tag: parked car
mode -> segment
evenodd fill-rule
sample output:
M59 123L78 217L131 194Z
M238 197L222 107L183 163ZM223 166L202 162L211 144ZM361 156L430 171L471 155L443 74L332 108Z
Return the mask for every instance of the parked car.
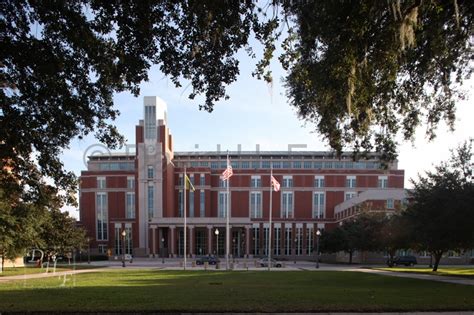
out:
M271 266L274 267L280 268L283 265L282 262L275 260L277 259L271 258ZM268 257L263 257L265 258L260 259L259 263L261 267L268 267Z
M219 261L219 259L217 257L213 256L203 256L196 259L196 265L203 265L207 262L210 265L216 265Z
M395 265L399 265L412 266L416 265L417 263L416 257L412 256L397 256L392 260L388 260L387 263L388 266L391 267Z

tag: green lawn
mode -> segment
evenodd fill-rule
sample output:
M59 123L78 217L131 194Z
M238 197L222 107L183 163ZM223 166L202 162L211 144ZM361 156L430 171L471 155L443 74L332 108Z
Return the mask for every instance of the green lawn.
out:
M467 278L474 278L474 268L466 268L448 267L438 268L438 272L433 272L431 268L411 267L412 268L395 267L393 268L376 268L382 270L398 272L403 272L418 273L435 275L450 276L455 276Z
M41 273L46 273L46 267L40 268L33 266L28 265L24 267L13 267L5 268L1 274L0 272L0 277L21 275ZM58 264L56 268L56 272L71 270L76 269L91 269L102 268L97 266L85 265L76 265L76 266L64 264ZM49 272L50 273L54 272L53 265L50 265Z
M212 311L216 312L231 311L266 312L367 311L438 310L474 310L474 286L467 286L429 281L382 276L364 273L328 271L314 272L242 272L168 271L136 269L134 270L112 270L69 276L65 281L64 277L57 277L1 283L0 288L0 311L153 311L185 311L189 312Z

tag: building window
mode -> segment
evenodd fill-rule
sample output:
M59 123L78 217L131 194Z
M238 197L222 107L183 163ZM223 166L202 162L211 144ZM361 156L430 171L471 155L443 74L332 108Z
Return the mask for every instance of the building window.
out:
M288 161L283 161L283 165L282 165L284 169L288 169L291 168L291 163Z
M123 250L121 231L122 233L122 229L120 225L116 226L115 227L115 243L114 254L117 255L122 255L122 248Z
M461 253L458 251L453 250L449 250L447 253L447 257L452 258L459 258L461 257Z
M264 227L264 236L263 243L264 253L262 253L266 256L268 256L268 252L269 248L268 247L269 231L270 229L268 227Z
M149 219L153 218L154 214L154 187L153 185L149 185L148 188L147 193L147 205L148 219Z
M205 254L205 252L207 241L207 232L203 230L196 230L195 234L196 236L195 247L194 252L198 255L200 256Z
M98 246L98 250L100 254L107 254L107 245L103 244L99 244Z
M387 199L386 204L387 209L394 209L394 200L392 199Z
M183 229L179 229L178 232L178 255L181 257L185 256L184 255L184 231Z
M314 187L319 188L324 188L325 186L325 181L324 176L315 176L314 181Z
M259 251L260 245L259 247L260 240L259 229L260 228L256 227L254 228L253 229L253 239L252 237L253 243L253 249L252 254L255 256L259 255Z
M301 167L301 161L296 161L294 162L293 163L293 168L298 169L302 168Z
M200 177L200 186L205 186L205 174L201 174Z
M205 217L205 192L206 191L202 190L200 192L200 217Z
M346 187L353 188L357 187L356 186L356 176L346 176Z
M219 179L219 187L223 188L227 188L228 187L228 183L230 179L228 180L223 180L221 176Z
M336 161L335 163L334 161L334 167L337 169L343 169L344 167L344 163L340 161Z
M251 192L250 195L250 212L251 218L262 218L262 203L261 192Z
M181 187L185 186L184 185L183 174L179 174L178 182L178 186Z
M273 254L277 256L281 255L281 228L277 227L275 227L274 230L274 237Z
M295 243L296 255L302 255L302 243L303 239L302 228L296 228L296 234Z
M388 188L388 177L386 176L379 176L378 179L378 188Z
M251 176L251 186L252 188L256 188L261 187L261 176Z
M242 169L249 169L250 167L250 162L248 161L242 161L241 166Z
M284 248L285 252L284 254L288 256L291 255L292 241L292 228L290 227L285 227L285 241Z
M107 194L105 193L97 193L96 198L96 207L97 229L97 240L108 240L108 217L107 198Z
M221 169L225 169L227 166L227 162L225 161L220 161L220 167Z
M282 185L284 188L289 188L293 187L293 180L292 176L283 176L283 180Z
M346 192L345 195L345 201L346 201L355 197L356 197L357 193L355 192Z
M211 162L211 169L218 169L218 162Z
M199 162L197 161L191 161L191 167L199 167Z
M345 163L345 167L346 169L350 169L354 168L354 164L351 160L350 162L345 162L344 165Z
M100 189L106 189L106 178L104 177L97 177L97 188Z
M283 192L282 194L282 198L281 217L284 218L292 218L293 216L293 192Z
M325 202L325 196L323 192L315 192L313 196L313 218L317 218L319 219L324 218Z
M134 189L135 187L135 178L133 177L127 177L127 188L130 189Z
M314 168L317 169L321 169L323 165L324 164L320 161L316 161L315 163L314 161Z
M240 167L240 162L236 161L231 161L231 164L232 168L237 169L241 168Z
M262 168L265 169L269 169L270 167L270 161L262 161Z
M125 240L125 254L129 254L132 255L133 253L132 230L131 226L126 226L125 229L126 233Z
M303 163L304 169L311 169L312 167L312 162L310 161L304 161L304 165Z
M154 177L154 167L151 165L150 164L147 168L147 178L149 179L153 179Z
M135 169L135 165L132 161L132 163L128 162L121 162L119 163L99 163L99 169L103 171L106 170L106 171L111 170L133 170Z
M333 162L327 161L323 163L323 167L326 169L332 169L333 167Z
M306 254L308 255L312 255L313 249L313 228L311 227L306 229Z
M183 190L179 190L178 195L178 217L183 217L184 215L184 210L183 212L184 206L184 201Z
M150 105L146 105L145 108L145 135L145 139L156 139L156 133L157 135L156 128L156 110L155 106Z
M218 207L218 217L225 218L227 213L228 203L228 197L227 192L219 192Z
M195 216L194 213L194 196L195 196L193 191L189 191L189 217L193 217Z
M198 164L202 167L208 167L209 166L209 162L201 162Z
M257 169L260 168L260 162L258 161L253 161L251 162L252 166L253 169Z
M129 219L134 219L135 217L135 193L133 192L127 192L126 195L126 218Z

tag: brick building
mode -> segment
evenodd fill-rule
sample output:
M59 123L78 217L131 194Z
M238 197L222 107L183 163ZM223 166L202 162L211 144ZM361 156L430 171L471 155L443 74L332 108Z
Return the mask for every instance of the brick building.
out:
M404 200L404 171L397 169L397 162L392 163L387 169L381 169L378 156L374 153L362 161L353 161L350 152L339 158L330 152L291 151L279 152L273 151L229 152L234 174L230 179L230 196L227 195L227 182L220 179L221 175L226 166L227 152L174 152L172 137L168 128L166 104L157 97L144 97L144 117L136 127L136 143L134 152L95 155L89 157L87 170L82 172L80 187L80 219L91 237L91 249L103 254L109 250L116 255L122 254L122 231L126 230L125 251L136 256L157 256L174 257L183 255L184 246L184 192L187 200L187 255L213 254L218 247L219 255L224 255L227 198L230 198L230 253L236 257L248 257L266 255L269 233L272 241L272 255L297 257L303 259L313 255L316 229L328 229L357 213L362 208L371 211L395 211ZM270 169L272 165L273 175L281 185L280 191L272 193L272 227L269 226ZM183 190L184 166L196 189L192 192ZM217 228L220 232L218 236L214 235Z

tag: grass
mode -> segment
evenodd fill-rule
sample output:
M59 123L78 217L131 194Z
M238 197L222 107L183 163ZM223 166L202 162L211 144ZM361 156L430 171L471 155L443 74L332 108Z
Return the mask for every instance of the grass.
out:
M388 271L399 272L417 273L434 275L449 276L454 276L468 278L474 278L474 268L468 268L446 267L440 268L435 272L432 271L432 268L428 268L414 267L409 268L397 267L392 268L376 268L376 269Z
M46 273L46 267L40 268L31 265L27 265L24 267L10 267L4 268L3 272L0 275L0 280L2 277L11 276L24 275L42 273ZM78 265L74 266L65 264L58 264L56 268L56 272L66 271L76 269L90 269L101 268L101 267L86 265ZM49 273L53 273L53 265L51 264L49 269Z
M0 312L17 311L105 311L109 312L121 311L198 312L208 311L219 312L294 312L351 311L437 311L474 310L474 286L468 286L404 278L390 277L354 272L323 271L313 272L245 272L165 271L146 269L112 270L62 277L8 282L0 284Z

